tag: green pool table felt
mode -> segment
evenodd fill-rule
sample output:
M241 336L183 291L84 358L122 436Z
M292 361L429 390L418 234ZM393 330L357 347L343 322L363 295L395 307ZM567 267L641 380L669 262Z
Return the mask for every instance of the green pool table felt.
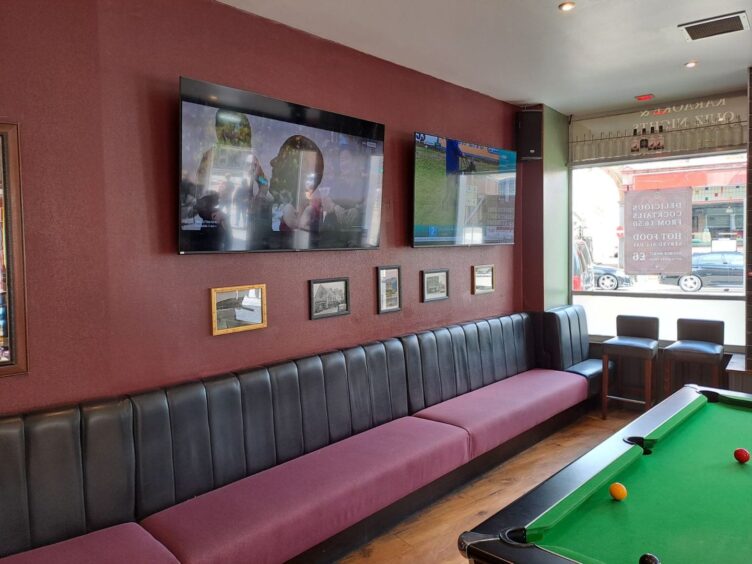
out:
M752 463L740 464L734 459L733 452L738 446L752 450L752 404L737 401L710 403L699 394L697 399L646 437L646 444L653 452L643 456L640 446L632 446L607 467L528 526L528 540L547 550L586 564L605 563L637 563L641 555L648 552L658 556L663 564L697 562L752 563ZM609 484L620 481L628 490L627 498L620 502L613 500L608 493Z

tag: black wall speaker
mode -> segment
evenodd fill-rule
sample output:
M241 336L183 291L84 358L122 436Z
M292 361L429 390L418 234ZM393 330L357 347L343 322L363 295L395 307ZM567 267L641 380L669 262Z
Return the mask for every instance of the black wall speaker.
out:
M541 159L543 155L542 145L543 135L543 114L542 110L522 110L517 113L517 151L519 160L534 160Z

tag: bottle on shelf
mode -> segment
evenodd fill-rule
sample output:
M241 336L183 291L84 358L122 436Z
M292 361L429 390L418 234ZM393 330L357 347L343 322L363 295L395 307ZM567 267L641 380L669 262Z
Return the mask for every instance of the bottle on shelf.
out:
M665 139L666 137L664 133L664 125L659 125L658 129L658 133L656 137L656 151L661 152L665 150Z
M634 128L633 131L632 136L630 140L630 153L633 154L639 153L640 149L640 140L637 132L637 128Z
M731 132L731 140L730 144L736 146L743 144L743 126L741 120L741 114L736 120L732 121L730 126Z
M655 151L657 148L657 138L655 130L655 126L651 126L650 130L650 134L648 138L648 151Z
M622 155L621 150L621 143L620 132L617 131L611 139L609 145L610 146L609 153L609 157L618 157Z
M724 146L723 139L723 128L722 130L723 125L717 124L711 128L712 132L713 146L715 148L719 147Z
M587 135L584 144L583 142L582 160L588 160L592 159L593 149L593 139L592 134L588 138Z
M639 152L644 153L648 151L649 139L647 133L646 127L643 127L639 142Z
M695 150L703 148L703 127L694 127L688 129L688 134L689 140L686 149L689 150Z
M579 154L580 150L579 138L576 135L570 143L570 161L575 162L580 160Z
M696 131L686 126L682 131L681 142L682 150L686 151L696 149L697 145L695 144L696 138Z
M722 146L726 147L732 145L732 128L733 118L727 121L725 120L721 122L720 128L721 132L720 137L720 142Z

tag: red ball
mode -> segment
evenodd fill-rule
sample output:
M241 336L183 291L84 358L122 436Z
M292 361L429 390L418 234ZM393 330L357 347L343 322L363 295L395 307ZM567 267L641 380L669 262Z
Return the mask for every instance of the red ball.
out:
M737 448L734 452L734 456L737 461L742 464L747 463L750 459L750 455L749 451L743 448Z

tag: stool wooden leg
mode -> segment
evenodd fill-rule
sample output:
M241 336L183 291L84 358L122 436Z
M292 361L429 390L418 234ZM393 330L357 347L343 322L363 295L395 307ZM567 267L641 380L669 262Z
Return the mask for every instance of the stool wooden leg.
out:
M716 388L720 388L720 370L718 364L714 364L712 368L711 383L712 387Z
M672 363L668 358L664 357L663 360L663 397L665 398L669 396L671 392L671 375Z
M624 381L624 358L618 355L615 360L616 366L615 384L616 388L616 394L620 397L624 397L623 383Z
M602 358L603 362L602 369L602 378L601 401L602 418L607 419L608 390L609 386L609 369L608 371L609 359L608 354L604 354Z
M651 408L652 402L652 375L654 359L644 361L644 410L646 411Z

